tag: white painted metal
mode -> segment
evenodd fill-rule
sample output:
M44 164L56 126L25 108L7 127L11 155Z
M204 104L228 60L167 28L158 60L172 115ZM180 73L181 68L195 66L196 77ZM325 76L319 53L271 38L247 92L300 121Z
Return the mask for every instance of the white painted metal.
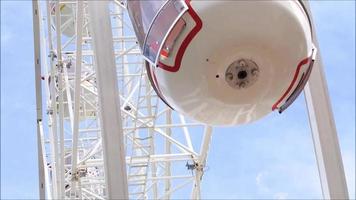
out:
M81 82L82 64L82 42L83 28L82 30L83 24L83 13L84 9L83 6L83 2L79 0L77 3L76 27L75 31L76 35L76 58L75 71L74 98L74 116L72 128L73 135L72 136L72 164L71 168L74 172L75 171L77 170L77 166L78 158L77 160L78 150L79 123L80 99L81 88L80 86ZM76 177L72 178L71 189L71 193L75 192L75 183Z
M46 34L41 36L41 41L34 41L42 46L42 84L45 88L47 100L43 106L40 101L38 106L47 108L47 121L43 122L43 129L39 129L40 140L47 156L41 162L44 167L47 198L64 199L104 199L117 197L125 184L107 180L108 176L122 182L127 181L128 189L127 194L130 199L143 198L148 199L173 198L187 187L195 188L197 168L185 169L186 164L199 163L200 155L194 148L194 144L200 144L200 141L193 141L190 134L204 135L203 125L192 122L172 111L161 102L150 85L142 58L126 12L119 1L109 1L109 13L105 15L97 13L101 10L97 5L106 3L103 1L55 1L39 2L40 8L46 15L42 20L47 25L42 27ZM107 67L116 66L116 71L108 74ZM126 156L120 158L118 149L125 150ZM122 126L113 122L121 115ZM126 163L126 170L121 170L117 165ZM114 107L121 111L113 115ZM109 141L106 133L111 128ZM116 125L107 125L107 119ZM112 52L107 48L111 46L114 48ZM117 153L109 154L115 148ZM120 135L124 144L120 145ZM113 132L122 133L113 136ZM107 25L110 18L112 25ZM41 77L35 79L40 83ZM188 199L190 194L184 194ZM106 30L104 25L106 19Z
M165 106L158 98L149 84L140 51L136 43L131 26L121 2L115 0L109 3L111 23L110 30L108 28L108 13L106 17L106 30L102 21L92 24L89 18L88 1L58 1L56 13L55 1L41 2L36 9L38 1L34 1L35 56L38 140L39 150L40 197L51 199L66 198L102 199L109 198L114 187L120 188L120 183L107 181L107 176L117 177L126 173L118 167L105 168L108 164L108 157L118 166L126 161L127 173L128 197L132 199L142 198L149 199L161 199L174 198L181 188L191 186L191 194L186 194L186 198L200 198L200 184L205 165L213 128L188 121ZM325 198L348 198L346 185L337 137L326 86L321 61L317 60L309 83L305 91L323 191ZM122 133L124 145L120 145L120 135L108 142L103 115L108 115L121 109L122 129L119 123L111 127L112 133ZM102 70L101 62L110 62L108 66L116 65L116 72L111 71L111 75L115 74L117 78L104 74L96 73ZM203 134L200 150L195 149L191 134L199 134L200 130ZM125 147L126 156L120 158L119 153L112 154L108 153L110 147ZM110 99L102 93L110 89L118 94ZM46 13L47 26L41 26L41 10ZM41 84L45 89L47 98L42 106ZM98 102L117 102L108 112L108 107ZM91 2L91 13L98 12L98 8L94 8L95 2ZM47 109L47 116L42 120L42 109ZM65 12L58 11L62 4L67 8ZM116 112L116 118L110 117L112 124L121 113ZM178 170L187 164L191 170ZM47 33L46 37L41 33L41 28ZM99 83L108 84L105 89ZM67 23L61 23L61 19L66 19ZM108 35L104 41L103 35ZM66 94L61 98L60 93ZM115 55L115 64L112 62ZM112 45L114 50L110 51ZM66 69L60 70L62 66Z
M49 171L47 168L47 161L46 157L43 157L41 160L39 157L39 161L43 160L41 164L40 162L39 169L43 170L44 176L42 179L40 174L40 184L41 184L39 188L40 188L40 199L52 199L52 196L50 186L50 178L48 172ZM44 138L43 129L43 125L41 120L39 123L40 139L39 141L41 145L41 148L38 150L41 150L41 156L45 155L46 154L45 149ZM45 191L43 191L43 187L45 187ZM45 168L47 169L44 169Z
M92 39L93 51L94 55L96 78L98 94L98 101L100 109L100 121L102 142L102 146L104 158L105 177L107 197L109 199L128 199L127 178L126 174L125 151L123 137L122 123L120 109L120 103L119 92L117 84L116 69L112 37L112 28L109 15L109 1L102 0L100 1L88 1L88 7Z
M197 170L195 178L195 183L192 194L192 199L201 199L200 184L200 182L204 173L204 169L206 164L207 158L207 154L210 144L212 136L212 127L208 126L206 126L204 132L205 130L205 132L201 148L201 152L197 164L196 170Z
M58 89L58 102L59 129L59 153L57 157L58 159L58 163L57 168L58 166L57 175L57 194L58 198L64 198L64 161L64 119L63 90L63 75L64 69L62 57L62 51L61 44L62 40L61 29L61 18L60 7L59 2L55 2L55 19L57 27L56 30L56 53L58 61L56 65L56 69L58 72L58 81L57 85ZM57 146L57 138L56 135L54 141Z
M44 146L42 146L41 133L43 116L42 115L42 96L41 73L41 36L42 38L41 31L41 16L39 8L38 2L33 2L32 13L33 11L33 18L34 40L34 46L35 76L36 98L36 113L37 117L36 121L37 129L37 134L38 162L39 184L39 197L43 200L46 196L46 191L45 191L48 186L46 183L46 172L47 172L44 154L43 155Z
M312 72L309 81L304 90L305 97L309 118L310 127L311 127L314 144L314 148L316 156L324 199L349 199L346 181L340 148L338 140L336 127L329 97L322 60L320 52L317 55L313 71ZM304 3L309 11L310 17L312 17L308 2L304 2ZM318 44L315 31L314 31L315 43L318 49ZM315 26L313 24L313 29L315 30Z
M267 115L275 108L281 107L293 92L309 67L311 57L313 50L312 36L308 19L298 0L290 1L188 1L191 7L180 19L184 25L171 47L167 45L169 56L165 56L161 50L158 54L159 62L151 67L152 73L157 78L156 85L170 106L181 113L203 123L220 126L250 123ZM191 34L196 33L182 55L180 64L178 54ZM173 14L160 12L161 20L157 17L153 24L167 23L168 19L164 19L163 15L168 17ZM147 38L159 38L153 41L160 41L160 31L165 30L162 24L162 30L148 34ZM171 34L174 35L181 23L172 24ZM154 45L149 43L143 45L155 49ZM200 20L202 24L201 29L197 28ZM135 1L128 1L132 4L140 4ZM247 73L239 78L240 72ZM300 70L296 70L301 62ZM140 9L132 11L138 13ZM150 12L149 7L146 12ZM196 11L196 15L191 13Z

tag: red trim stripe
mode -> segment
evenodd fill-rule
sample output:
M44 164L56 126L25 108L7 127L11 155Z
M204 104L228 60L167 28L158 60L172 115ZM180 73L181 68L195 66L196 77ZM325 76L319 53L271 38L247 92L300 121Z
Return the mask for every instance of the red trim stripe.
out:
M177 53L174 66L169 66L159 61L158 63L158 67L170 72L176 72L179 70L183 56L188 46L193 39L196 35L201 29L203 24L202 21L195 11L193 9L190 3L192 1L190 0L185 0L186 3L188 7L188 12L196 23L195 27L192 30L187 36L182 43Z
M154 90L160 99L169 107L173 110L174 110L173 107L170 106L162 94L158 87L159 87L157 83L157 80L154 72L153 69L152 71L153 67L152 68L146 60L146 69L149 80Z
M298 76L300 72L301 67L309 62L310 58L310 57L303 59L298 65L292 81L288 88L283 95L272 107L272 111L273 111L278 108L278 104L282 103L281 102L288 94L293 87L295 83L297 80Z

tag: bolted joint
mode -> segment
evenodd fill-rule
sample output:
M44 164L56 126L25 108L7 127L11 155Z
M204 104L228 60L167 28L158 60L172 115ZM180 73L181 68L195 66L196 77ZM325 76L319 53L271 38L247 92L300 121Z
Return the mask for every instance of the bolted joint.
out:
M47 113L46 111L47 115L53 115L53 111L54 112L52 108L47 109Z
M195 170L199 171L203 171L205 166L202 164L196 161L193 161L193 163L188 163L187 161L186 166L188 170L193 170L191 171Z
M63 62L62 61L58 61L57 65L56 63L57 71L60 73L64 72L63 71Z
M72 181L78 181L80 178L85 177L87 176L88 172L87 168L78 168L76 171L76 173L72 173Z
M47 56L50 57L52 61L56 58L57 58L57 56L55 52L54 51L50 51L49 55Z

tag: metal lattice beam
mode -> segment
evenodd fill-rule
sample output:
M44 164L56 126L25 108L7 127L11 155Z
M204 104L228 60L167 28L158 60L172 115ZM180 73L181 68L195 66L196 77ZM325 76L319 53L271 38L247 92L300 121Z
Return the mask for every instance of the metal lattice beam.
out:
M186 194L186 197L199 198L200 183L211 138L211 128L197 123L193 123L171 110L162 103L150 85L139 49L128 17L123 5L117 1L63 1L40 2L38 11L46 13L44 18L39 18L39 26L44 32L35 43L41 46L42 76L36 79L45 89L45 103L38 106L47 110L46 121L39 123L39 139L43 152L42 161L47 198L64 199L72 198L89 199L102 199L120 197L153 199L171 198L183 188L191 187L192 194ZM195 149L191 134L198 134L197 130L202 136L202 140L194 143L203 143L199 151ZM181 170L182 166L187 166L187 170ZM119 179L127 174L127 179Z

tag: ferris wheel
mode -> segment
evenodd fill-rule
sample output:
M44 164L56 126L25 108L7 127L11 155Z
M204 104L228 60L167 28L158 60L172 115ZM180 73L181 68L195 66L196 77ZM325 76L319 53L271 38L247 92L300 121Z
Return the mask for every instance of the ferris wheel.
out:
M182 0L138 1L81 1L61 0L44 2L35 0L33 4L34 24L37 113L40 184L41 198L56 199L155 199L187 198L201 199L200 185L206 170L209 147L212 140L213 126L230 126L248 123L259 119L276 109L281 113L288 108L304 89L313 133L324 198L347 198L347 190L335 128L331 111L320 60L317 55L317 42L308 4L302 1L204 1Z

